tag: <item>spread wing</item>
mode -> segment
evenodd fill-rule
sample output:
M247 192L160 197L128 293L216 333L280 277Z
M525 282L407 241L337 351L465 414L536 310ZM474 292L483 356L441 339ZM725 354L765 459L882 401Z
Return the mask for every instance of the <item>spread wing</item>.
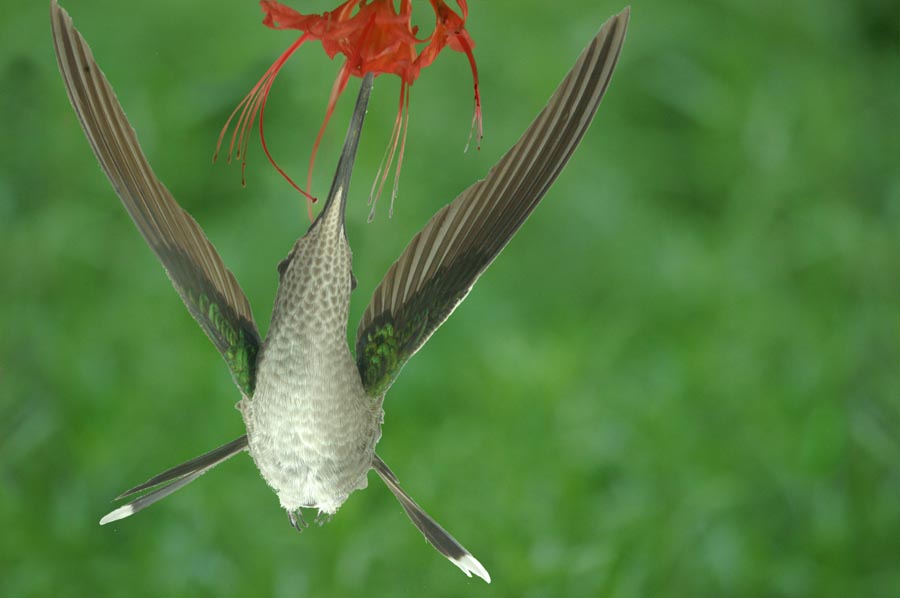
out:
M623 43L630 12L627 8L606 22L557 89L546 106L524 134L490 171L486 178L473 184L451 203L440 210L412 240L376 289L358 327L356 349L357 364L365 390L374 397L386 392L406 362L447 318L468 293L477 279L496 257L527 218L566 164L591 122L609 82Z
M173 284L190 312L225 358L235 381L245 395L252 396L256 357L260 344L260 338L246 296L194 219L182 209L153 172L111 87L94 60L90 48L74 26L68 14L53 0L51 7L53 38L59 67L71 102L99 162L137 227L166 270Z

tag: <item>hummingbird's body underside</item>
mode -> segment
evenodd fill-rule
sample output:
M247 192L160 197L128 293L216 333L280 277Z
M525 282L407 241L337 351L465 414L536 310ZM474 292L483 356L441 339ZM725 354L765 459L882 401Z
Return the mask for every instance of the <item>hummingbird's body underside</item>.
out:
M407 361L445 321L539 203L576 148L594 116L612 75L623 43L629 15L627 8L604 24L526 132L486 175L437 212L410 242L376 289L357 329L355 359L346 342L350 298L355 285L344 224L350 176L374 76L365 75L331 189L321 213L278 267L279 286L267 339L262 343L246 296L196 222L176 201L154 174L113 91L67 13L51 0L51 17L56 54L68 95L96 157L137 227L162 264L190 313L222 354L243 397L238 404L248 433L233 441L161 473L120 495L133 500L102 517L101 525L123 519L168 496L232 456L247 450L297 529L300 508L313 508L330 517L353 491L366 487L368 471L373 468L427 540L466 574L491 579L484 567L401 488L397 477L374 451L381 435L383 397Z
M278 494L282 506L291 514L302 507L313 507L332 515L354 490L365 488L383 418L382 400L367 395L346 341L346 336L351 288L351 252L344 233L340 207L342 197L335 197L306 235L298 240L290 254L279 268L281 277L269 331L258 357L256 385L252 400L242 400L239 405L247 428L250 454L266 481Z

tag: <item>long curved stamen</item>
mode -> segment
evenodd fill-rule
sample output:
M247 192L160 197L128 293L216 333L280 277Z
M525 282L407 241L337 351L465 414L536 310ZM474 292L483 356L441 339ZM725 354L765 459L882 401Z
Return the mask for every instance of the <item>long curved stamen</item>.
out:
M230 115L222 129L218 138L213 158L213 162L217 161L222 142L236 114L240 110L241 114L238 120L238 124L232 136L227 157L229 163L232 157L235 144L236 135L238 130L242 129L242 124L245 118L247 110L252 101L258 93L259 90L268 78L275 64L273 64L251 90L242 100ZM239 150L238 157L241 154Z
M404 118L402 138L394 179L391 201L389 211L389 218L392 218L394 206L398 193L401 168L404 156L408 130L409 118L410 94L409 86L406 86L406 99L404 109L405 113Z
M370 194L369 202L371 208L368 220L373 221L377 202L380 197L390 169L393 163L393 159L399 143L402 126L404 102L407 95L407 85L403 82L401 86L398 110L389 143L382 158Z
M483 132L482 113L479 86L479 81L478 72L471 45L469 44L464 35L460 35L455 38L463 49L469 61L474 83L474 101L475 105L473 118L468 140L464 151L467 152L474 132L477 125L477 142L476 149L480 150L480 144L483 137Z
M245 122L249 108L256 102L260 90L272 75L274 70L278 67L281 56L266 71L260 79L232 112L222 129L218 138L214 155L213 161L217 160L221 144L236 114L240 111L240 116L236 127L233 133L229 147L228 158L229 163L234 153L234 149L237 139L238 130L241 132L241 141L237 142L238 148L237 157L240 157L243 137L243 133L246 129ZM286 53L291 52L301 43L302 36L293 46L286 51Z
M308 213L312 220L312 210L311 205L318 200L311 193L300 188L289 175L287 175L270 154L264 132L264 118L267 99L274 79L273 76L268 82L261 94L259 113L259 129L261 146L270 163L285 180L295 189L307 198ZM252 119L249 126L252 126Z
M235 145L235 138L237 136L235 157L241 160L242 184L246 185L245 177L246 163L246 157L248 153L248 146L255 115L260 110L260 104L264 90L271 80L271 74L269 74L263 84L254 94L251 100L244 107L239 118L236 128L232 136L231 145L229 152L229 161L230 163L232 149Z
M247 153L250 135L257 113L259 114L259 124L261 145L267 158L274 168L298 191L306 197L308 201L315 202L316 198L299 187L284 171L273 158L266 143L264 131L264 119L265 109L269 93L276 77L281 68L292 55L309 37L305 34L298 39L273 63L231 114L221 132L216 145L216 149L213 160L217 159L223 139L235 116L240 112L229 146L228 161L234 156L242 161L242 184L246 184L245 174Z
M376 192L378 188L379 181L384 170L384 166L391 148L393 144L393 140L397 126L396 121L392 131L390 140L385 149L370 190L370 196L367 205L373 206L369 216L369 222L374 218L374 204L376 200Z

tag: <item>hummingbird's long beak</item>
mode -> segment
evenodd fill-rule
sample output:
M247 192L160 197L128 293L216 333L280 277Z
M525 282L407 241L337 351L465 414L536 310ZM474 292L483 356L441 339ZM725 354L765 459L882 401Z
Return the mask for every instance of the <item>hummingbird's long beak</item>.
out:
M368 73L362 81L359 93L332 184L326 203L313 226L328 213L332 207L337 207L341 212L341 219L343 223L348 190L362 127L366 113L374 77L372 73ZM337 198L339 206L332 206Z

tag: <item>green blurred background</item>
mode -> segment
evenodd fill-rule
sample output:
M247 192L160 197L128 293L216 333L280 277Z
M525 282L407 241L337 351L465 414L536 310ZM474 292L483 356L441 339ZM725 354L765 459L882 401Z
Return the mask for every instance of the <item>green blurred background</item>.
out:
M7 596L900 596L900 262L900 6L890 0L773 2L634 0L631 24L620 64L592 130L545 201L455 315L411 362L388 397L380 452L420 503L479 557L495 578L492 585L465 578L426 544L380 482L352 496L330 524L297 535L247 456L241 456L132 520L100 528L111 498L132 484L241 434L238 397L222 360L187 313L97 166L67 100L52 54L47 2L5 3L0 20L0 119L5 147L0 165L0 522L0 594ZM308 225L302 203L252 146L247 188L241 188L239 167L209 164L218 130L241 97L296 35L264 29L256 2L70 0L65 3L119 95L159 176L201 224L242 284L265 333L277 284L275 266ZM356 169L347 225L359 284L351 311L351 330L386 268L431 214L479 176L517 139L598 27L623 5L607 1L470 0L470 22L482 82L485 134L482 150L463 153L471 116L471 79L464 56L447 51L414 85L407 156L393 219L385 197L369 225L365 200L394 119L398 81L378 79ZM273 90L267 116L271 150L300 179L338 66L311 44L290 60ZM344 98L320 153L315 191L324 194L353 100L355 82ZM300 10L325 10L335 2L293 2Z

